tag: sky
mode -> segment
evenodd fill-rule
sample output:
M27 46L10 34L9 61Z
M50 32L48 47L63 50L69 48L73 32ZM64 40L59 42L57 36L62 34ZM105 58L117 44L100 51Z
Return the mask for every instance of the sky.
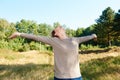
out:
M32 20L39 24L42 23L44 23L52 25L55 23L53 22L58 22L62 25L66 25L66 27L73 29L81 28L83 27L85 28L90 26L91 25L96 23L95 20L99 18L99 16L103 13L101 12L107 8L107 7L111 7L117 13L120 8L120 0L0 0L0 18L6 19L7 21L16 23L22 19L28 20Z

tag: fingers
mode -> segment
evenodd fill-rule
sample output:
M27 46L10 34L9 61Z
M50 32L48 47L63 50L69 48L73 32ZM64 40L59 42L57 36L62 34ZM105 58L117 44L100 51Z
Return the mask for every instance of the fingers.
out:
M97 35L96 34L92 34L94 42L95 41L97 41Z
M97 35L96 34L92 34L92 37L93 35L95 40L97 37Z
M14 39L12 38L18 37L16 35L12 34L9 38L10 39Z
M9 38L10 39L17 38L15 37L20 36L20 33L19 32L16 32L12 34Z

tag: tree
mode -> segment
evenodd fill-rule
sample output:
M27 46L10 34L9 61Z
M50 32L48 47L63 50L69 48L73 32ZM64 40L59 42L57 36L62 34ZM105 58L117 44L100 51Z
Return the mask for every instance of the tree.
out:
M112 37L113 31L114 16L115 15L114 11L109 7L107 8L103 11L101 16L96 20L97 24L97 26L95 27L99 40L104 41L102 43L106 44L107 45L111 46L111 41L113 41L113 35Z
M43 36L51 36L52 28L51 26L44 23L45 24L39 24L38 29L39 34Z
M5 32L7 32L7 31L10 26L9 22L8 21L4 19L0 19L0 40L5 39L6 35L5 36Z
M119 9L118 13L115 14L115 18L114 21L115 23L113 28L116 32L117 36L120 36L120 11Z
M75 35L75 30L68 28L66 28L66 34L70 37L76 36Z
M118 10L118 13L115 14L115 19L114 19L114 27L113 27L113 30L114 30L114 39L116 41L115 43L118 45L120 43L120 10ZM116 43L116 42L119 42L119 43Z
M0 48L10 48L9 43L10 45L8 37L8 35L9 37L11 33L15 31L15 28L13 26L15 25L13 23L9 23L8 21L4 19L0 19Z
M83 35L84 28L77 28L76 33L76 35L74 36L79 37Z
M21 32L26 33L37 35L46 36L50 36L51 35L52 27L51 26L44 23L42 24L43 23L39 24L36 24L36 22L28 20L26 20L22 19L21 21L16 23L15 27L17 31ZM20 48L17 50L22 51L27 50L26 47L30 46L29 47L28 51L30 49L38 49L40 48L36 45L39 43L39 45L44 45L44 44L40 42L41 43L34 41L33 41L29 39L25 39L20 37L21 38L16 38L19 40L16 40L16 43L22 43L23 44L22 48L17 47Z
M15 27L17 31L21 32L34 34L35 32L37 34L36 30L37 32L37 27L38 27L36 23L34 21L26 20L22 19L21 21L16 23Z
M84 30L83 34L86 35L90 35L94 33L94 30L96 26L96 24L94 24L90 26Z
M55 28L58 26L60 26L60 23L59 22L55 22L53 25L54 29Z

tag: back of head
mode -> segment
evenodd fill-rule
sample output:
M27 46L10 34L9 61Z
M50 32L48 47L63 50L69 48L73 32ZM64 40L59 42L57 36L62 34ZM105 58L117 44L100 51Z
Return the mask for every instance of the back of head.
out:
M52 37L60 37L60 35L65 34L65 31L63 27L61 26L59 26L55 28L51 33Z
M52 38L53 37L63 38L66 37L65 29L61 26L56 27L54 30L53 30L51 34L52 34Z
M55 33L54 29L51 33L51 36L54 37L55 37Z

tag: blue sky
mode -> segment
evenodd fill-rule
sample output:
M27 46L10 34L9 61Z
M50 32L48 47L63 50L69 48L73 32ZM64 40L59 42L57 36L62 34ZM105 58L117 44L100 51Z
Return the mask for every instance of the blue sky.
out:
M102 11L108 7L111 7L117 13L120 8L120 0L0 0L0 18L3 18L9 21L10 22L16 22L21 20L22 19L31 20L35 21L39 24L40 23L46 23L52 25L53 25L54 22L58 22L62 25L66 25L68 27L73 29L77 29L79 27L85 27L85 28L90 26L90 25L94 24L96 19L102 14Z

